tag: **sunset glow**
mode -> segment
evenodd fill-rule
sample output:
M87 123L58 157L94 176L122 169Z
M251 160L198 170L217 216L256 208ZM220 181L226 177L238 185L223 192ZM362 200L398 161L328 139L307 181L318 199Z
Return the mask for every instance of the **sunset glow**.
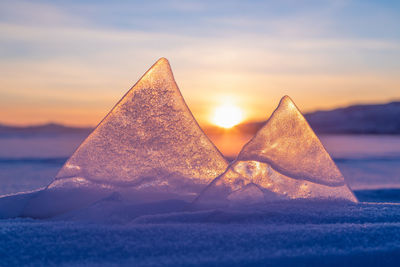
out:
M17 125L32 125L52 122L76 126L95 126L124 94L159 57L167 57L170 61L180 89L195 118L203 126L214 123L230 126L236 122L228 122L225 115L213 115L214 109L219 105L239 103L247 121L261 121L267 119L283 95L291 95L304 113L343 107L354 104L384 103L400 99L400 35L398 30L400 6L389 1L319 1L303 3L299 1L233 1L228 5L215 1L162 1L162 5L155 5L151 2L123 1L121 5L106 1L25 1L21 2L0 0L0 39L0 73L0 124Z
M243 121L243 111L238 107L234 105L230 104L223 104L225 105L218 106L214 111L214 113L212 119L212 123L220 127L226 128L230 128L238 124Z

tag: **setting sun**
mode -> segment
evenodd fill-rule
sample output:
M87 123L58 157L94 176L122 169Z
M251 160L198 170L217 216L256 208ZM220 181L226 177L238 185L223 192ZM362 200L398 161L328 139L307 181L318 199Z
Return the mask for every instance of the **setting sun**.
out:
M214 111L212 118L212 123L220 127L226 128L230 128L242 122L243 118L243 114L242 110L238 107L234 105L228 104L223 104L225 105L218 106Z

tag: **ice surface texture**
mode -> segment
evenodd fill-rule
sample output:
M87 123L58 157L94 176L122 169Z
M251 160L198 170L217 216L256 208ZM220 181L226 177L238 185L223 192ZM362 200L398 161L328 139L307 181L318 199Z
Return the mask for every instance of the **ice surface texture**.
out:
M56 176L57 181L49 187L60 185L60 180L75 177L83 178L89 181L116 186L131 186L141 189L151 189L175 192L195 193L198 191L190 187L194 185L205 185L226 169L227 163L221 154L202 131L185 103L175 81L167 59L160 58L118 103L91 134L79 147Z
M202 189L217 176L225 171L228 164L221 154L200 128L187 106L175 82L169 63L164 57L156 62L116 105L72 155L58 173L54 182L49 185L47 189L30 202L27 207L27 215L35 213L44 202L50 203L62 194L75 208L82 204L76 200L84 195L87 199L84 203L98 199L98 193L88 192L95 188L102 195L103 190L129 191L139 199L149 201L159 198L171 198L192 201ZM71 209L66 202L64 208ZM59 208L53 207L54 211Z
M229 205L235 202L248 204L281 199L309 198L336 199L343 199L357 202L356 198L346 184L344 178L303 116L289 97L285 96L268 121L244 147L237 158L230 166L224 174L214 180L206 189L197 200L196 203L210 203L215 202L224 205Z

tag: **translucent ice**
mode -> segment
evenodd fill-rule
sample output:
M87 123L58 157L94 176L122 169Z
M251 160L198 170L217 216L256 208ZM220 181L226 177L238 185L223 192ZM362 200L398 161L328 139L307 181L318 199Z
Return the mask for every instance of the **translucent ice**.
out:
M199 204L212 204L230 205L234 202L248 203L270 201L281 199L312 198L317 199L343 199L358 202L345 182L344 178L303 116L289 97L285 96L267 122L243 148L236 160L232 163L225 173L215 179L204 191L195 202Z
M139 200L149 201L159 199L172 198L186 200L191 200L212 180L226 170L228 164L221 154L200 128L187 106L175 82L169 63L166 59L160 58L126 94L73 154L58 173L54 182L50 185L28 204L25 213L30 216L35 216L41 208L43 202L50 206L51 213L72 209L96 200L101 196L103 191L128 191ZM46 216L46 211L40 211L41 216Z
M85 141L79 147L56 176L56 180L67 179L71 177L81 177L93 182L122 186L132 186L140 188L156 187L169 191L182 191L180 187L186 184L206 184L226 169L227 164L223 157L202 131L185 103L175 82L168 61L163 58L158 61L152 67L119 102Z

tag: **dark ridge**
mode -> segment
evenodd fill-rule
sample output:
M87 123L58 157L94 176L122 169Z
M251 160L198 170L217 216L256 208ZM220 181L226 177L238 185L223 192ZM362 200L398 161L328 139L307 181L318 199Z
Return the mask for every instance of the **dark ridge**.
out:
M400 156L398 155L394 155L392 156L385 156L369 157L351 158L333 158L333 160L337 163L356 162L375 162L379 161L384 162L395 162L400 161Z
M389 202L393 203L396 202L400 202L400 189L373 189L369 190L355 190L353 191L357 198L360 202Z
M86 127L71 127L53 123L41 125L25 126L27 127L19 126L11 126L0 124L0 137L13 136L44 136L48 135L52 136L52 135L75 134L79 134L86 135L91 132L92 128Z
M344 108L340 108L328 111L318 111L304 115L314 130L318 133L337 134L400 134L400 102L392 102L385 104L363 105L355 105Z
M51 164L60 165L64 164L67 160L69 158L61 157L57 157L55 158L0 158L0 164Z
M400 134L400 102L393 102L385 104L357 105L325 111L318 111L305 114L305 117L315 132L319 134L391 134L389 135ZM254 134L263 126L266 121L262 121L258 122L249 122L240 124L228 130L214 126L212 126L205 128L205 132L209 134L220 134L220 133L236 131L245 134Z

